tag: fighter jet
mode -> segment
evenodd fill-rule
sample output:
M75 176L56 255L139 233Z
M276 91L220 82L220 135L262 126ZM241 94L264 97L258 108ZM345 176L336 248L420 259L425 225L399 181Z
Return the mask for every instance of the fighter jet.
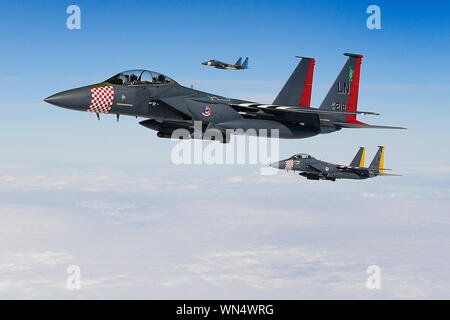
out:
M144 127L157 131L157 137L170 138L182 128L186 133L185 138L193 138L214 140L228 143L231 134L260 135L271 136L272 132L280 138L287 139L299 139L338 131L344 128L401 128L369 125L357 120L355 116L378 113L357 111L360 71L362 56L355 54L345 54L349 58L319 108L310 108L312 82L315 59L303 57L294 71L271 105L224 97L183 86L167 76L154 71L142 70L132 70L119 73L99 83L65 91L47 97L44 101L63 108L94 113L100 118L100 114L115 114L119 121L119 114L147 118L139 123Z
M298 171L300 175L305 177L309 180L329 180L334 181L337 179L365 179L383 175L398 176L394 174L388 174L383 171L391 170L384 168L384 146L379 146L379 148L369 167L364 167L365 150L364 146L360 148L349 166L333 164L316 159L308 154L300 153L293 156L288 159L280 161L270 164L270 166L279 169Z
M230 64L216 60L213 59L202 63L202 65L210 66L214 67L218 69L235 70L239 70L248 69L248 58L247 56L242 65L241 64L242 57L240 57L236 62L235 64Z

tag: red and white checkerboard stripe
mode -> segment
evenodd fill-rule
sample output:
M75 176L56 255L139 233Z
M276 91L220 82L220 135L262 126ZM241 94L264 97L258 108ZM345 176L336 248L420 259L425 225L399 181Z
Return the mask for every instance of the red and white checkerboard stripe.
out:
M289 160L285 161L285 169L288 170L293 170L294 165L294 161L292 160Z
M103 87L91 88L91 102L88 112L103 113L108 113L112 106L114 99L114 90L113 86L105 86Z

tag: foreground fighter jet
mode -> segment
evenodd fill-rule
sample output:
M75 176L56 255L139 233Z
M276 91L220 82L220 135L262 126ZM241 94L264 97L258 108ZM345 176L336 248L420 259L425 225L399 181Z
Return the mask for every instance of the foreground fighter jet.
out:
M384 171L389 170L384 168L384 146L379 146L379 148L369 167L364 167L365 150L364 146L360 148L349 166L333 164L319 160L307 154L302 153L294 155L288 159L280 161L270 164L270 166L279 169L297 171L301 172L298 174L305 177L309 180L329 180L334 181L337 179L366 179L381 175L390 175L397 176L397 175L384 173Z
M140 122L141 126L157 131L157 137L170 138L176 129L183 129L187 133L186 138L208 139L229 142L230 134L263 135L270 135L272 130L278 130L278 138L297 139L338 131L344 128L400 128L368 125L355 119L357 114L378 114L373 112L357 112L360 68L363 56L355 54L345 54L349 58L319 108L310 108L311 92L315 59L303 57L294 71L272 104L264 104L224 97L182 86L167 76L153 71L143 70L134 70L122 72L100 83L69 90L47 97L44 101L57 106L78 111L85 111L100 114L106 114L125 115L148 118Z
M214 67L218 69L237 70L249 69L248 68L248 58L247 56L242 65L241 64L242 57L240 57L236 62L234 65L223 62L216 60L213 59L202 63L202 65L210 66Z

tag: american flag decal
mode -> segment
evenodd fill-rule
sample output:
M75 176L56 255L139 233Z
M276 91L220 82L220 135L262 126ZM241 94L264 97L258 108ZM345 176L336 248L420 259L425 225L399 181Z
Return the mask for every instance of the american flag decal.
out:
M88 112L103 113L108 113L112 106L114 99L114 90L113 86L105 86L101 87L91 88L91 104L87 110Z
M293 160L286 160L285 163L285 168L288 172L288 170L293 170L294 162Z

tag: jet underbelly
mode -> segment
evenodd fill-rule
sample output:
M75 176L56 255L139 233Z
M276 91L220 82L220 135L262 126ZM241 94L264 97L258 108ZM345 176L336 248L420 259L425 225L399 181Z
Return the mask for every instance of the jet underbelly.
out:
M334 172L332 176L337 179L363 179L367 178L367 177L359 175L358 173L352 172L336 172L335 174Z
M289 128L283 124L279 122L271 120L255 119L246 119L242 118L237 120L227 121L217 123L217 126L223 129L243 130L246 135L250 135L259 136L263 135L273 137L275 133L273 130L277 131L276 135L281 138L294 138L293 132Z

